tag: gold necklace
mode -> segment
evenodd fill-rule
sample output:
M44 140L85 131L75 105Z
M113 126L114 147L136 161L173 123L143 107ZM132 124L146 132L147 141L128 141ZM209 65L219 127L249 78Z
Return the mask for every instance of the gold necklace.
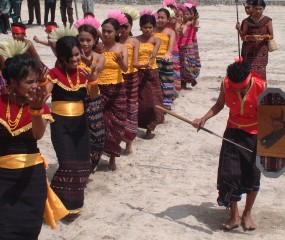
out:
M74 90L78 90L79 88L80 82L80 78L78 68L77 71L77 81L75 87L74 84L73 85L72 81L67 72L66 70L67 79L69 83L71 89Z
M11 130L15 130L17 127L21 118L23 110L24 103L22 104L20 109L14 121L12 119L11 121L10 106L10 96L8 99L8 103L6 113L6 117L8 121L8 125L9 125Z

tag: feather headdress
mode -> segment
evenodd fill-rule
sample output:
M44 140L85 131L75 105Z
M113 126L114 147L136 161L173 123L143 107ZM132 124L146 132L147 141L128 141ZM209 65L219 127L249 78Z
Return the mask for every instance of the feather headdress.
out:
M147 15L151 15L155 17L157 20L157 12L149 9L144 9L140 11L140 16Z
M110 12L109 12L107 16L108 18L112 18L117 20L118 21L120 25L124 25L124 24L128 23L128 19L126 17L124 13L119 10L115 10Z
M175 12L169 7L164 7L164 9L166 9L169 13L171 18L175 17Z
M185 7L191 9L193 5L190 3L187 2L183 4Z
M10 58L20 54L24 54L26 52L29 47L29 45L24 42L12 39L12 40L7 41L0 43L0 55L1 55L5 58Z
M125 6L122 10L122 12L127 14L130 15L133 21L138 19L140 16L139 12L135 9L131 7L126 6L126 8Z
M197 5L199 5L197 1L193 0L188 0L185 2L192 4L192 6L197 7L199 6Z
M89 18L84 18L77 20L75 24L74 25L74 26L77 30L80 26L87 24L85 25L89 25L93 27L97 30L100 27L101 23L94 17L95 18L87 17Z
M56 42L61 38L67 36L72 36L76 37L78 34L78 33L77 29L73 27L73 26L69 28L70 27L65 27L64 26L57 28L53 29L50 35L49 41L50 40L52 42Z
M171 5L177 8L177 2L176 4L175 0L164 0L163 3L163 7L165 8L171 6Z

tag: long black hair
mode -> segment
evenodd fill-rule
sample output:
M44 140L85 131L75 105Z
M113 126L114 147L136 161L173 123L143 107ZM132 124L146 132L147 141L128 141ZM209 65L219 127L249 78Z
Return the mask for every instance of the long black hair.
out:
M140 18L139 24L141 28L142 27L148 23L149 23L155 27L156 25L156 18L152 15L144 14L146 15L142 15Z
M60 63L64 65L65 62L69 62L69 61L72 56L72 49L77 46L80 51L81 47L80 43L76 37L70 36L66 36L61 38L56 42L56 52L57 58Z
M241 61L243 62L236 62L229 65L227 69L227 75L232 82L238 83L242 82L246 79L249 74L251 69L249 64L247 62Z
M83 31L86 32L90 33L92 36L95 42L93 47L92 48L93 51L95 49L97 44L98 44L99 39L98 38L98 33L96 29L92 26L87 24L84 24L82 25L78 28L78 31L79 33Z

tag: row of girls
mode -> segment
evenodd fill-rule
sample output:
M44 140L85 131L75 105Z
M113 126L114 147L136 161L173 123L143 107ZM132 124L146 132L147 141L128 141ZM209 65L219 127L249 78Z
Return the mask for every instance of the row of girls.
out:
M77 216L84 204L84 191L90 174L96 167L104 150L110 156L109 169L116 170L115 158L120 156L121 152L120 144L123 139L127 144L126 153L131 153L131 143L135 139L138 127L146 129L146 140L154 137L153 131L157 125L163 123L164 114L154 107L158 105L170 108L174 97L173 65L171 61L177 33L167 26L172 12L166 6L155 13L144 9L139 16L133 9L124 9L125 13L114 11L108 14L108 18L103 22L99 31L100 24L92 15L76 22L75 28L49 28L49 44L56 54L57 60L53 69L48 70L29 54L29 45L22 41L15 40L0 45L1 57L5 58L3 77L9 85L9 93L0 95L0 133L0 181L1 185L0 198L0 239L38 239L44 215L46 223L55 228L55 221L64 217ZM46 184L45 168L46 164L37 146L37 140L43 136L47 122L51 122L51 139L59 164L50 184ZM131 29L134 19L138 18L142 34L136 37L131 37ZM12 27L13 37L24 31L24 27L19 25ZM180 23L180 36L185 35L189 24ZM45 102L50 95L52 100L51 113ZM184 8L190 13L192 5ZM171 7L177 8L176 3L172 1ZM182 64L188 72L190 68ZM98 44L99 37L103 41Z

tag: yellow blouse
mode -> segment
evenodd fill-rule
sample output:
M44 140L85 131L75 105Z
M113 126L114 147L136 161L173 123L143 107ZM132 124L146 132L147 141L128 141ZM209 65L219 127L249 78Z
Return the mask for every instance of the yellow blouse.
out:
M161 43L160 48L158 52L157 57L162 58L166 57L165 56L166 51L167 53L169 43L169 39L170 39L168 34L162 33L154 33L153 36L157 38L161 39Z
M134 46L132 44L128 44L128 43L124 45L127 47L128 51L128 70L127 72L123 72L126 74L135 72L137 71L136 67L135 69L133 65L134 57Z
M117 53L113 52L103 52L102 55L105 56L106 59L103 70L99 73L98 77L99 81L99 85L106 84L114 84L121 83L124 81L122 75L122 71L120 67L113 59Z
M149 62L149 58L151 55L154 49L154 45L150 43L140 43L140 47L139 51L138 62L140 64L147 64ZM157 69L156 60L155 58L152 58L150 61L151 68L153 69Z

